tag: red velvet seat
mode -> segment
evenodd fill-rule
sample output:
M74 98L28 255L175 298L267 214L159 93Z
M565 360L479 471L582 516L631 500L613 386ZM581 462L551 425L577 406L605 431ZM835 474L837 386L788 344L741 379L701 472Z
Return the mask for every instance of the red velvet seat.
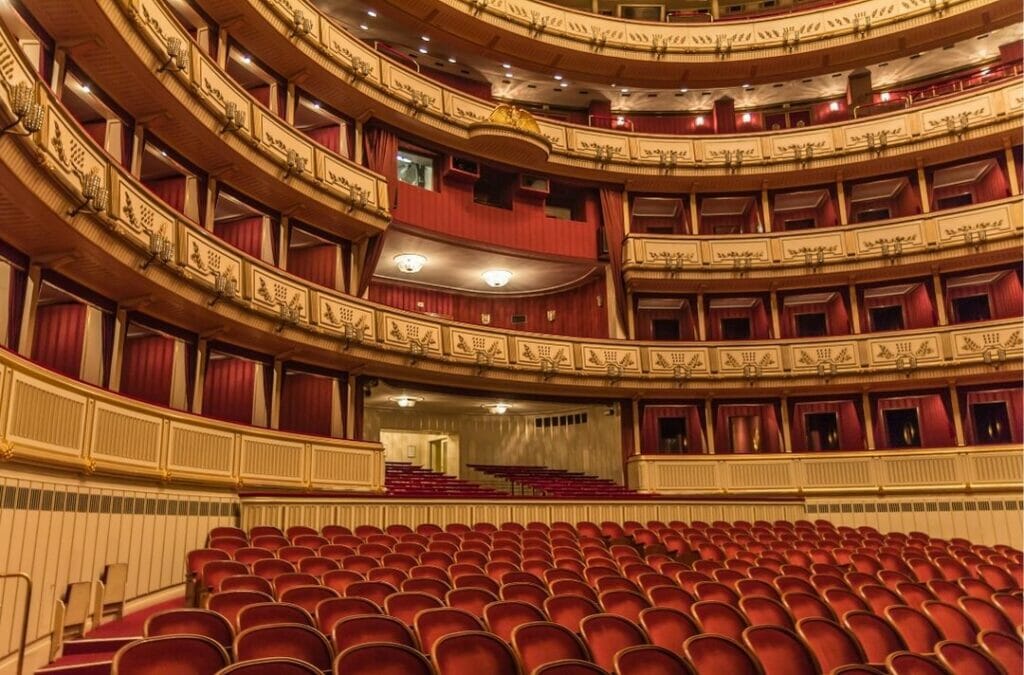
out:
M751 626L764 625L778 626L793 630L795 626L794 618L787 609L779 602L771 598L759 596L743 597L740 601L740 608Z
M534 670L530 675L607 675L606 671L594 664L587 661L572 659L553 662L543 665Z
M680 610L668 607L654 607L643 610L640 614L639 623L647 633L650 643L669 649L680 655L683 655L682 645L685 640L695 635L699 634L700 630L690 615Z
M236 663L218 671L217 675L322 675L322 671L305 662L289 658L268 658Z
M911 652L897 652L889 656L886 661L887 668L892 675L959 675L950 673L947 669L932 658Z
M350 584L346 587L344 593L346 597L361 597L372 601L382 607L387 597L398 592L396 588L390 584L379 581L358 581Z
M827 618L831 620L836 620L836 616L829 606L816 595L804 593L785 593L782 598L782 602L789 610L795 621L809 617L818 617Z
M1012 674L1024 672L1024 658L1022 654L1024 647L1019 636L1015 634L1007 634L996 631L985 630L978 634L978 645L996 662L1003 666L1007 673Z
M237 631L238 621L238 615L243 608L257 603L269 603L274 600L270 595L254 591L223 591L208 596L205 602L206 608L221 614Z
M428 594L443 600L451 588L450 583L438 579L423 577L412 577L402 582L401 591L406 592L419 592Z
M386 597L384 601L384 606L386 613L402 621L405 625L412 626L417 613L423 610L443 607L444 603L438 598L430 594L419 592L407 592L403 591L392 594Z
M273 592L272 584L266 579L253 575L240 575L227 577L221 581L221 591L238 590L256 591L272 596Z
M766 625L747 628L743 634L744 642L756 657L767 675L818 675L821 669L809 648L797 635L787 628Z
M352 647L340 653L334 661L333 675L435 675L434 669L427 658L416 650L405 645L390 643L370 643Z
M119 649L114 656L111 671L112 675L165 675L170 672L179 675L214 675L228 664L230 660L224 648L214 640L200 635L171 635L147 638L132 642Z
M327 572L323 575L322 582L324 586L331 588L341 594L344 594L348 586L356 582L365 580L361 573L349 570L340 569Z
M335 623L331 634L336 653L341 653L347 649L358 645L374 643L386 643L401 644L414 648L419 647L410 627L397 618L383 615L356 615L343 618Z
M197 586L203 592L210 592L219 591L223 580L232 576L248 576L250 571L247 566L239 562L231 560L214 560L204 564L201 573L197 579Z
M486 625L489 631L507 642L511 642L511 637L515 628L523 624L537 622L545 622L547 618L538 606L516 601L496 601L485 606L483 616Z
M559 624L575 632L579 632L581 621L587 616L597 614L601 611L596 602L584 597L573 595L562 595L560 596L553 596L544 601L544 609L551 621Z
M691 611L703 633L712 633L726 636L738 642L742 640L742 633L749 625L747 620L738 609L728 604L710 601L701 601L696 603L691 607Z
M319 631L310 626L294 624L275 624L258 626L244 630L235 637L234 652L237 662L263 658L287 657L297 659L313 665L323 671L328 671L332 668L333 651L329 642Z
M842 666L866 663L866 657L863 650L850 631L827 619L815 617L809 617L797 622L797 632L808 646L825 672L831 671Z
M317 556L315 548L293 545L289 545L282 547L276 551L277 557L283 560L286 560L297 566L300 560Z
M970 618L980 630L993 630L1011 634L1015 632L1016 626L1005 612L987 600L980 598L968 596L957 599L957 604Z
M546 589L531 583L503 583L499 590L499 597L503 600L527 602L536 606L541 607L549 595Z
M447 593L445 598L446 604L450 607L462 609L469 612L475 616L483 618L483 611L487 604L498 600L495 594L487 590L478 588L462 588L452 590Z
M156 613L149 617L144 624L143 634L146 638L151 637L173 635L201 635L209 638L228 649L232 644L234 636L234 629L232 624L220 613L207 609L175 609Z
M315 586L319 585L319 580L315 577L311 575L297 572L279 574L272 581L276 597L280 599L283 593L289 589L307 586Z
M280 624L298 624L311 626L315 625L313 618L306 610L296 605L280 602L269 602L250 605L241 609L238 615L238 633L251 628L262 626Z
M615 656L614 661L616 675L694 675L694 671L687 662L675 652L658 646L650 645L641 645L620 650Z
M1024 624L1024 602L1019 592L1015 593L997 592L991 596L992 605L1002 611L1014 626L1019 626ZM970 609L964 608L970 614ZM962 606L967 603L961 603Z
M906 602L894 591L884 586L878 585L863 585L858 591L874 613L881 615L888 607L895 606L906 605Z
M436 641L443 636L448 634L469 631L483 631L484 627L480 619L466 611L460 609L444 607L442 608L423 610L414 617L414 628L422 650L429 653Z
M765 675L759 663L746 647L734 640L723 635L705 633L689 638L683 645L684 652L693 666L697 675Z
M677 609L684 612L689 612L695 600L691 594L677 586L655 586L647 590L647 596L653 605L657 607L669 607Z
M902 637L886 619L870 612L851 611L845 614L842 620L843 625L851 631L864 651L869 663L884 663L889 654L908 649Z
M885 615L901 635L909 650L916 653L931 653L934 649L934 645L943 639L941 634L934 623L920 611L910 607L902 606L895 606L885 609Z
M614 665L614 656L619 650L632 646L647 644L648 640L646 635L640 627L631 621L620 616L609 614L596 614L585 617L580 624L580 631L595 663L605 669L611 671Z
M342 569L357 572L365 575L371 569L376 568L381 566L380 561L368 556L356 554L344 557L341 561L341 565Z
M1002 666L983 651L970 643L947 640L939 643L936 647L936 655L939 661L952 673L956 675L1007 675Z
M562 626L554 623L539 621L519 625L512 631L511 643L526 673L531 673L544 664L565 660L589 660L589 652L577 634Z
M274 553L266 549L251 547L237 549L233 554L233 558L238 562L245 564L251 568L257 560L271 559L275 558Z
M286 560L274 559L264 559L255 561L252 565L252 573L256 575L272 581L278 576L295 572L295 566Z
M598 598L596 592L587 584L582 581L573 579L558 579L550 583L549 588L553 596L562 595L574 595L586 598L596 602Z
M280 594L280 601L284 603L290 603L301 607L311 614L314 614L319 603L328 599L340 597L340 594L335 590L329 587L316 585L318 586L301 586L289 588Z
M371 581L379 581L387 583L396 588L400 587L403 582L408 578L408 573L404 570L382 566L377 568L370 569L366 574L366 580Z
M484 673L491 675L519 675L519 668L515 656L507 644L492 634L479 631L465 631L444 635L434 642L431 653L439 675L480 675Z
M646 598L635 591L623 590L612 590L601 593L599 597L599 604L606 613L622 616L636 623L639 619L640 612L650 607L651 603Z
M920 609L935 624L944 639L971 644L975 641L979 628L971 618L962 610L958 607L935 600L923 602Z
M330 635L336 622L346 617L358 615L382 614L382 608L375 603L364 598L347 598L343 597L324 600L317 605L315 613L316 623L322 633Z

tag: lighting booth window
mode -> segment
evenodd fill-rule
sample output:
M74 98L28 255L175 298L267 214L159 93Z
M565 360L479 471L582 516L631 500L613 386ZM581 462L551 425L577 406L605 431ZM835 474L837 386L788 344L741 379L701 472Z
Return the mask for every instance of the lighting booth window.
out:
M430 156L403 149L397 154L397 164L398 178L401 182L431 191L435 190L434 171L434 158Z

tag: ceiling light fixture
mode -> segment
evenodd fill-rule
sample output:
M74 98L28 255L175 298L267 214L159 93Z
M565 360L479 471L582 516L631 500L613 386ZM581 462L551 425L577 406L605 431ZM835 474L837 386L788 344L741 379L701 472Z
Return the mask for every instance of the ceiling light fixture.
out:
M484 281L489 287L496 288L504 287L508 283L512 276L512 271L501 269L493 269L482 272L481 276Z
M513 77L513 73L511 72L505 72L505 77L507 78L511 78Z
M838 101L832 101L829 105L829 110L833 112L837 112L840 108Z
M421 47L418 49L419 53L426 54L428 54L428 49L424 46L425 47Z
M426 42L430 42L430 37L426 35L422 35L421 38L422 41Z
M448 62L453 64L457 62L457 59L454 57L448 57Z
M377 17L377 13L375 10L371 9L367 10L367 14L371 17Z
M89 85L85 83L82 83L80 89L85 93L91 93L91 89Z
M881 101L886 102L888 102L891 98L891 94L888 92L882 92L881 97Z
M393 259L399 271L408 274L414 274L420 272L427 260L426 257L420 254L410 253L395 255Z
M743 123L750 123L752 118L751 117L750 113L743 113L742 118L741 118Z
M424 398L415 396L402 395L400 396L390 397L389 400L395 403L399 408L412 408Z
M486 406L490 410L492 414L503 415L508 411L510 406L507 404L501 402Z
M682 93L686 93L688 92L688 88L681 88L680 91Z
M559 81L563 79L563 76L559 74L554 75L554 77L555 80Z
M369 29L368 25L364 24L360 24L359 27L361 30L365 30L364 31Z
M702 116L697 116L695 122L696 126L700 127L704 125L706 119Z
M511 68L512 68L511 64L505 63L506 64L502 64L502 67L507 70Z
M242 55L241 59L244 64L251 64L252 60L251 56L247 55Z

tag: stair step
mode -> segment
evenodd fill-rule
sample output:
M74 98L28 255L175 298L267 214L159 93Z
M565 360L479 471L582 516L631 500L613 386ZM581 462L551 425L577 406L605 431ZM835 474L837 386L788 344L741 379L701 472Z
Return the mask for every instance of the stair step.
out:
M64 643L63 654L66 656L79 655L111 654L125 645L133 641L141 638L143 636L127 636L123 637L97 638L83 638Z

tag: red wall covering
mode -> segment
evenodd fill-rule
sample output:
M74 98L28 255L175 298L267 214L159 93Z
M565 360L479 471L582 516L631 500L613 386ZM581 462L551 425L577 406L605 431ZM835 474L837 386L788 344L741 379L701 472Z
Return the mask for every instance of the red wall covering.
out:
M288 271L297 276L328 288L335 288L338 265L338 247L330 244L298 248L289 250L287 263Z
M255 372L255 363L249 360L234 358L209 359L207 363L203 389L202 413L207 416L219 419L247 424L251 424L254 400Z
M126 339L124 349L120 390L123 394L156 404L169 405L170 399L173 368L174 345L175 341L171 338L156 335Z
M836 414L838 424L839 450L863 450L865 446L863 428L857 409L857 405L852 401L830 401L798 402L793 405L791 418L791 439L793 452L809 452L805 422L807 414L824 413L832 413Z
M39 306L37 310L32 356L33 360L60 373L76 378L80 377L84 343L86 314L87 306L82 303L65 303Z
M182 176L177 176L163 179L144 181L144 185L156 196L162 201L180 214L184 214L184 210L186 194L186 178Z
M545 296L519 297L469 296L410 286L375 282L370 286L369 300L409 311L437 314L460 322L481 325L480 315L485 312L491 315L490 327L582 337L608 337L605 311L598 308L596 298L600 296L604 302L604 280L598 278L577 288ZM527 322L522 325L513 325L510 318L514 314L526 314ZM556 320L550 323L545 316L548 310L556 310ZM416 305L422 301L422 308Z
M473 185L441 179L437 191L426 190L398 182L398 206L394 212L395 220L421 228L468 240L522 250L565 256L594 259L597 251L597 226L600 221L600 208L594 191L586 190L584 207L586 222L568 221L550 218L545 215L543 199L515 199L512 210L481 205L473 202Z
M336 385L335 379L299 372L288 372L283 379L282 384L280 408L280 429L287 431L325 436L329 436L331 432L331 425L333 389Z
M234 247L258 259L262 259L263 237L263 216L258 216L235 220L218 222L214 224L214 234Z
M921 448L939 448L956 446L955 431L948 405L944 396L937 394L923 394L880 399L876 401L875 438L877 447L881 449L889 448L887 426L884 411L894 409L916 409L918 414L918 422L921 439Z
M659 419L664 418L682 417L686 419L687 429L687 450L684 454L701 454L705 451L702 430L702 416L701 407L691 405L649 405L644 408L641 425L641 446L643 454L659 454Z

